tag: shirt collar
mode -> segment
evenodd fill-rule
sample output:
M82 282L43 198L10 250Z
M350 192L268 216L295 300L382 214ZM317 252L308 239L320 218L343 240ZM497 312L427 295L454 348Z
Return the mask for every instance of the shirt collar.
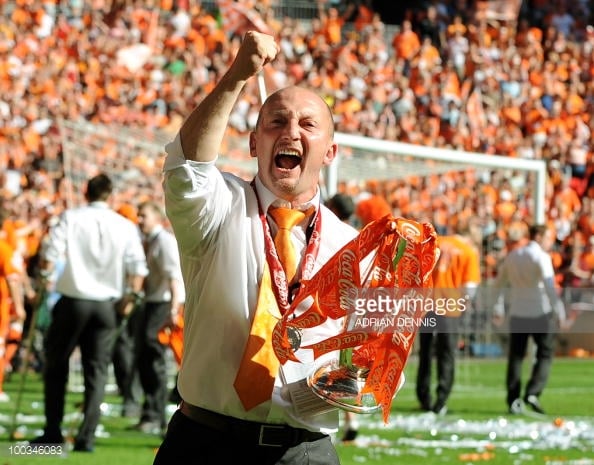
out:
M147 240L151 240L153 239L164 229L162 225L158 224L151 230L151 232L145 235L145 239Z
M89 206L96 208L101 208L106 209L110 208L108 203L104 201L94 201L89 203Z
M261 181L257 175L255 181L255 185L262 210L267 212L270 205L292 208L290 203L286 200L277 198ZM313 206L315 212L312 216L312 221L319 210L320 196L320 191L318 187L313 198L306 202L296 207L298 209L304 211Z

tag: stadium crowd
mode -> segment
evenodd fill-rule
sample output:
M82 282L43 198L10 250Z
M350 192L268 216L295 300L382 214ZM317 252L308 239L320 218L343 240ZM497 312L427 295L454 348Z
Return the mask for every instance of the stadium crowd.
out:
M546 189L547 221L556 234L555 262L560 278L590 281L594 275L594 166L591 140L594 123L594 30L589 1L524 1L517 22L479 21L473 11L473 1L431 0L409 10L393 35L367 2L318 1L319 14L309 21L273 15L275 2L243 1L278 38L282 52L265 77L269 89L297 83L321 92L336 116L336 130L382 139L505 156L546 160L549 174ZM182 123L181 118L203 98L227 68L241 40L241 28L227 24L228 17L194 0L152 2L95 0L91 1L18 0L0 4L0 172L2 236L27 265L35 255L49 223L65 208L69 180L64 178L62 141L58 122L63 119L107 125L115 132L126 127L148 134L157 130L173 135ZM343 182L338 188L356 199L363 191L385 198L395 215L431 221L442 235L466 228L483 248L483 274L488 278L493 274L510 229L530 222L534 214L532 178L509 170L477 170L471 167L462 171L423 177L415 176L383 182ZM229 140L254 128L260 97L256 82L249 83L233 114ZM129 186L116 197L114 208L150 200L150 193ZM116 144L106 146L98 160L121 157ZM161 191L159 165L153 161L152 179L155 192ZM98 167L88 166L84 179L96 173Z

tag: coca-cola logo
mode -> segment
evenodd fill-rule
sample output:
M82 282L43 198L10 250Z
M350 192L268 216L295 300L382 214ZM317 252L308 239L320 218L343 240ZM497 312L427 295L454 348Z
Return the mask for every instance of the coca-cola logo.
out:
M343 311L347 312L351 312L356 308L358 299L358 293L357 288L353 282L347 279L339 279L338 284L339 302L339 306Z
M357 257L354 251L346 248L339 256L338 266L339 276L351 279L351 282L354 278L354 265L357 261Z

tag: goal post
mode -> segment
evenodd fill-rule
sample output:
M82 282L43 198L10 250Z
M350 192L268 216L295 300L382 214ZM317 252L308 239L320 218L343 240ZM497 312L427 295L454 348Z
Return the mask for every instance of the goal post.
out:
M546 163L542 160L528 159L494 155L418 145L394 141L388 141L344 133L335 133L335 140L339 147L339 155L335 163L328 166L325 173L325 178L329 196L335 193L340 182L349 179L394 179L404 177L408 174L414 175L433 174L462 170L472 167L496 169L511 169L535 174L534 199L534 221L539 224L545 223ZM367 154L367 166L361 163L364 154ZM345 158L345 150L353 153ZM422 161L435 162L428 165Z

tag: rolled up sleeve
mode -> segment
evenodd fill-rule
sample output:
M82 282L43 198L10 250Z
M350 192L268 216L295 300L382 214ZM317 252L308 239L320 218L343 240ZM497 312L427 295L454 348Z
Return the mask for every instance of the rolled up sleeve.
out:
M231 203L231 195L222 175L215 164L216 160L209 162L198 162L184 159L179 133L174 140L166 146L167 157L164 164L164 179L163 183L166 211L176 237L180 250L187 254L199 254L201 249L207 247L228 213Z

